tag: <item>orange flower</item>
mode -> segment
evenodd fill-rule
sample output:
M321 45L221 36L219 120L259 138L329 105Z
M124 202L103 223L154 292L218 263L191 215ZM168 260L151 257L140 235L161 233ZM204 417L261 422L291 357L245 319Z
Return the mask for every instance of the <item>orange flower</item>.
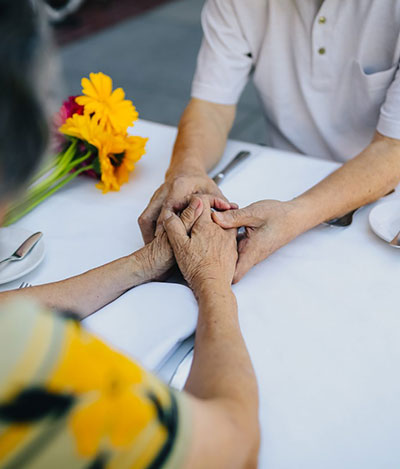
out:
M112 79L108 76L100 72L100 73L90 73L90 80L86 78L82 78L82 89L84 96L76 97L76 103L84 107L84 113L87 115L93 115L94 120L98 122L103 127L107 129L111 129L118 133L125 133L128 127L133 125L133 122L137 120L138 114L135 108L130 100L125 100L125 94L122 88L118 88L112 91Z
M156 416L156 411L153 404L146 398L141 395L144 376L141 368L124 356L112 350L99 340L79 327L74 322L68 325L64 354L47 385L48 389L55 392L74 393L81 401L73 411L70 423L72 431L76 439L77 448L80 455L87 457L92 457L98 453L101 444L107 440L116 448L121 449L128 448L134 440Z

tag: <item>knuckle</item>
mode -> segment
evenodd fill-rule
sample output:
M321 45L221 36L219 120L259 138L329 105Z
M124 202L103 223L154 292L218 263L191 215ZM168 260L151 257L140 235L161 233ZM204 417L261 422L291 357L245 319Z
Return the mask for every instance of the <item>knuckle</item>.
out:
M138 221L139 225L147 225L149 222L150 221L148 216L147 213L143 212L138 218Z
M231 216L233 220L237 220L241 217L241 213L237 210L233 210L229 212L228 212L230 216Z

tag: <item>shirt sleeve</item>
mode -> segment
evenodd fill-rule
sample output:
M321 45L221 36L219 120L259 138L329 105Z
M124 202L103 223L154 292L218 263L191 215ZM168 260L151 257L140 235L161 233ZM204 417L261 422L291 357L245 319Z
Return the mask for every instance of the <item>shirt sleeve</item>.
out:
M170 389L138 364L111 348L81 327L78 321L42 310L32 303L19 302L0 308L0 467L60 467L60 461L70 469L91 467L99 469L129 467L140 469L155 468L171 469L181 467L190 436L190 414L185 396Z
M381 108L377 128L378 132L388 137L396 139L400 139L400 69L398 69L394 79L387 91L386 98Z
M247 81L252 68L252 61L249 44L242 33L238 16L235 10L235 6L233 0L207 0L202 13L203 39L197 61L197 66L192 85L192 97L201 99L221 104L236 104Z

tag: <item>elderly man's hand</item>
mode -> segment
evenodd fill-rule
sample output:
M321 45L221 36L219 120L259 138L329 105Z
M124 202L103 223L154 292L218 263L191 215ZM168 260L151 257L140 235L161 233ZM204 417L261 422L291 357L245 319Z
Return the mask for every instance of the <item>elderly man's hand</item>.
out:
M239 207L235 204L229 203L212 179L204 172L199 171L189 174L183 173L178 175L170 176L160 187L154 194L150 202L138 219L143 238L146 244L152 241L163 229L162 224L166 217L172 210L179 211L185 208L194 195L199 194L206 196L211 206L218 210L226 210Z
M198 298L205 286L216 285L231 286L237 260L237 248L236 239L237 229L223 229L212 221L210 204L206 198L197 198L193 199L205 207L203 212L194 225L189 236L182 220L171 211L164 222L164 226L175 255L179 268Z
M234 210L212 214L214 221L224 228L236 228L245 227L245 236L239 241L238 246L239 257L233 281L238 282L252 267L266 258L281 247L289 242L297 236L301 231L295 216L296 211L292 202L282 202L274 200L264 200L252 204L242 209Z

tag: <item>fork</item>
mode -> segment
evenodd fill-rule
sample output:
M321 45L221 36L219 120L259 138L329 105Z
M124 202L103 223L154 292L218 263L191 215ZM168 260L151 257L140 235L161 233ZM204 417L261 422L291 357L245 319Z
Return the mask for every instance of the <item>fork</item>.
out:
M22 289L32 287L32 284L31 284L27 282L22 282L20 286L19 285L19 289Z

